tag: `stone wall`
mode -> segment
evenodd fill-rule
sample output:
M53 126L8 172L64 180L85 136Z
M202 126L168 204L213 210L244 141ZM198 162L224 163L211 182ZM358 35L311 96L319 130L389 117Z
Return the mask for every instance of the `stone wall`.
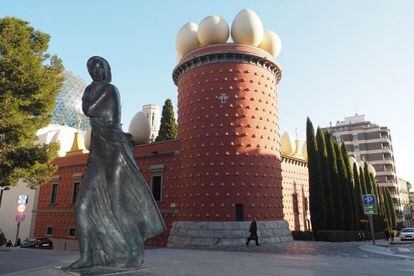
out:
M183 246L202 247L232 247L245 245L246 240L249 234L250 221L234 222L204 221L202 222L176 221L173 224L170 234L168 244L169 247L179 247ZM292 238L288 223L282 219L277 221L258 221L257 224L258 229L259 243L263 245L269 245L293 240Z

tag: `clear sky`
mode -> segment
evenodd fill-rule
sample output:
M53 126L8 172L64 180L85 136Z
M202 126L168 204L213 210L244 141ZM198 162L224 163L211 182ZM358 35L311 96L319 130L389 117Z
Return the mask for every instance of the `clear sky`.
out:
M88 58L93 55L101 55L110 62L113 73L113 82L121 91L124 129L136 112L140 110L143 104L153 103L161 106L166 98L171 98L175 105L177 92L170 75L176 63L175 36L181 26L190 21L198 23L205 17L211 15L221 16L231 25L232 20L240 9L249 8L257 12L266 28L278 33L284 45L278 62L284 73L278 89L279 96L281 129L293 132L298 127L299 135L303 141L306 117L310 116L315 125L326 126L354 113L365 114L369 120L391 129L398 176L414 182L413 147L414 125L414 0L350 0L334 1L324 0L293 1L289 0L269 1L126 1L82 0L60 1L53 0L33 1L18 1L0 0L0 16L16 16L29 21L34 27L51 35L50 51L62 58L66 68L90 81L85 65Z

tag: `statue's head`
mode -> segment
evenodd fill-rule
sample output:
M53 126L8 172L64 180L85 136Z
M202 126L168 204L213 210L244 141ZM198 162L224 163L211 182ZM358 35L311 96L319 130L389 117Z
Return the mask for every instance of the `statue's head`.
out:
M88 71L90 75L94 81L102 81L111 82L111 69L109 64L104 58L97 56L93 56L88 60L87 65Z

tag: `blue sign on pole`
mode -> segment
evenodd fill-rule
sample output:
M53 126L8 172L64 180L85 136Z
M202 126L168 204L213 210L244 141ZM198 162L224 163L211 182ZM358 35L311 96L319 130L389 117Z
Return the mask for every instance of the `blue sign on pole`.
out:
M370 215L375 214L377 213L376 208L376 206L375 195L367 194L368 195L363 195L362 200L363 198L363 204L364 214Z
M369 195L363 195L363 204L366 205L375 205L375 196L373 195L367 194Z

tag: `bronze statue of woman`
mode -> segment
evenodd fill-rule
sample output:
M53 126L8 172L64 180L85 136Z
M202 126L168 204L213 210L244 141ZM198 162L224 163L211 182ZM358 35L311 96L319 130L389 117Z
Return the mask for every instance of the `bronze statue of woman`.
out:
M79 196L76 203L76 212L78 235L80 246L80 259L64 269L69 270L75 270L95 266L139 267L143 261L144 241L165 231L165 225L158 208L150 191L135 162L132 152L134 144L131 135L124 133L121 128L120 119L120 97L117 88L111 84L111 70L109 64L104 58L95 56L88 60L87 67L93 81L85 90L82 100L82 107L84 114L90 118L92 130L87 172L81 184Z

